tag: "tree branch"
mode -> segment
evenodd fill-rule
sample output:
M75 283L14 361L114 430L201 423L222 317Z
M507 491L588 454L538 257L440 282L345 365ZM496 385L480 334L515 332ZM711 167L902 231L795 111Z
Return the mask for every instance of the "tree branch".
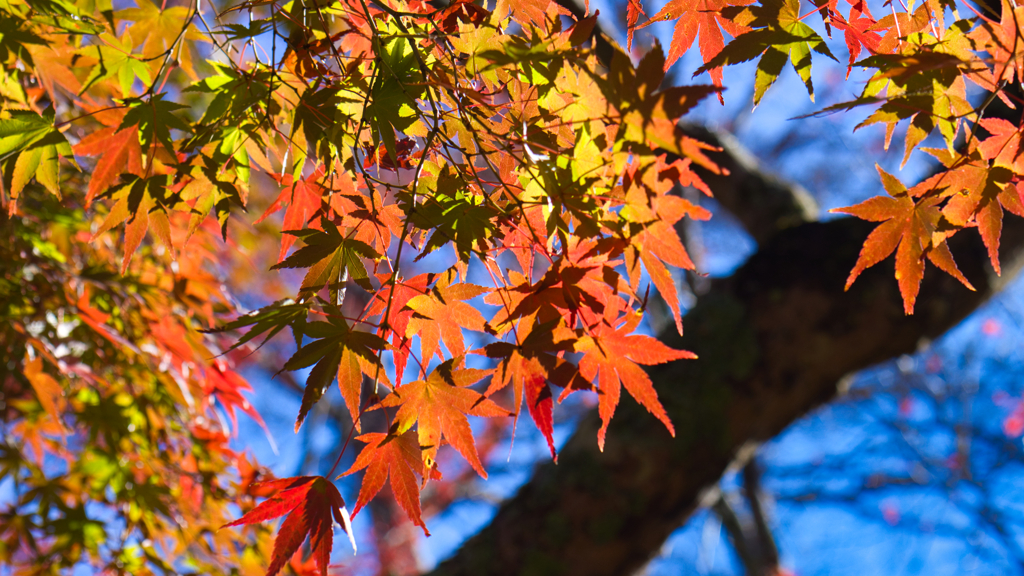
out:
M700 167L695 170L714 192L714 199L735 216L758 244L762 244L781 230L816 220L819 212L817 204L811 195L799 185L784 181L776 176L761 169L759 162L731 134L690 123L684 123L682 127L685 135L720 148L720 152L709 152L707 156L720 167L728 170L728 174L715 174Z

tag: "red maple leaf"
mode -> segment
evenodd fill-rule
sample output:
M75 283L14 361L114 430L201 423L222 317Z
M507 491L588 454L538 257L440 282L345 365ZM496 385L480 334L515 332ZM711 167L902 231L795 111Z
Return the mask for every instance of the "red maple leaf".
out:
M94 198L105 191L116 182L122 173L131 173L142 176L141 147L139 143L138 127L134 125L120 130L115 127L108 127L88 134L72 148L75 154L87 156L100 156L92 172L86 197L86 206L89 206Z
M634 33L637 28L636 24L640 15L646 15L643 9L641 0L628 0L627 5L627 50L631 50L631 47ZM589 0L587 0L588 5L587 9L589 13Z
M410 353L410 340L406 335L409 323L415 311L405 306L413 298L427 293L430 280L428 274L422 274L407 280L389 283L387 278L382 278L382 288L375 292L365 314L368 317L380 316L378 335L386 340L390 338L393 349L393 358L395 365L396 385L401 385L403 375Z
M724 39L721 28L735 37L750 29L734 22L723 16L722 10L729 6L741 6L751 4L753 0L671 0L656 14L639 28L645 27L657 22L668 20L677 20L672 39L664 66L665 71L692 47L693 42L697 40L702 58L705 64L715 57L724 47ZM719 67L707 70L715 86L722 86L723 70Z
M282 177L274 174L270 176L285 187L267 210L253 224L258 224L276 212L287 206L282 224L282 231L302 230L320 209L324 188L319 181L325 174L325 167L321 166L307 178L296 180L289 174ZM282 262L295 241L297 237L289 234L283 234L278 262Z
M519 211L516 217L503 224L501 228L504 241L500 247L501 252L511 252L517 260L523 273L528 276L533 273L535 253L544 253L547 236L545 228L544 207L540 206L526 206Z
M309 536L311 550L321 576L326 576L333 544L333 521L337 521L348 535L354 550L355 544L350 519L342 497L333 483L320 476L303 476L269 481L255 487L278 492L235 521L221 527L226 527L259 523L288 514L278 532L270 564L266 576L275 576Z
M490 13L489 11L472 3L468 0L458 0L448 5L441 13L435 21L439 22L438 26L444 32L448 34L456 34L459 30L459 23L471 24L475 26L479 25L489 17Z
M514 398L513 402L514 416L517 423L523 399L525 397L528 410L535 424L547 441L553 459L557 460L553 437L553 407L552 394L547 381L548 370L542 363L542 358L534 355L524 355L522 351L507 343L496 343L488 346L488 356L507 354L501 362L486 394L489 396L510 384L512 385ZM546 355L542 357L553 362L556 358Z
M876 23L869 10L864 0L847 0L851 4L850 15L847 20L837 11L831 13L832 21L838 30L843 30L849 53L849 61L847 75L848 80L853 65L864 47L871 53L877 53L882 36L872 30Z
M415 475L423 476L423 466L416 432L411 430L399 435L379 433L369 433L360 436L356 439L366 444L351 467L341 476L346 476L366 468L357 502L353 512L354 517L381 490L386 479L390 478L390 484L394 497L415 525L421 527L426 535L430 535L422 519L419 497L419 485Z
M216 360L205 371L205 381L202 389L205 394L214 396L222 404L229 416L235 436L237 436L238 429L235 408L239 408L253 419L270 436L269 431L256 408L242 395L242 391L252 391L252 386L236 372L228 368L227 364L220 360Z
M375 150L372 146L366 146L366 153L363 164L364 168L368 169L376 165L386 170L395 171L399 169L410 169L414 167L411 156L416 144L414 139L409 138L402 138L396 142L396 157L393 161L383 145L378 145Z
M609 259L621 251L622 244L618 239L582 240L575 236L570 236L564 254L557 259L537 283L532 284L520 274L510 271L509 276L513 287L495 290L484 299L486 303L504 307L495 314L490 322L490 326L502 334L510 328L514 320L536 314L539 322L548 322L562 316L572 328L581 317L588 325L602 316L608 301L615 299L619 293L630 294L630 288L613 268L623 261Z
M485 396L489 396L510 385L513 392L514 430L525 398L528 411L535 424L545 438L553 459L557 460L553 437L553 397L548 381L567 389L562 397L575 390L589 388L589 382L583 385L573 381L579 371L569 362L548 352L570 350L576 339L575 333L565 328L564 322L560 322L552 329L551 323L537 325L530 319L520 324L516 334L522 343L518 345L507 342L492 343L485 347L485 353L489 357L501 360Z

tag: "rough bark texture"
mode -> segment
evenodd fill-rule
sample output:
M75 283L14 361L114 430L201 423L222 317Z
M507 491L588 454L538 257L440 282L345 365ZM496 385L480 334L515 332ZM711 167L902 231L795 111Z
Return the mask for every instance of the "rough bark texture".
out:
M769 240L733 277L717 282L685 320L685 338L671 330L661 336L671 346L695 351L701 359L655 367L649 372L678 432L674 440L654 417L625 397L612 423L604 453L596 448L597 415L587 417L559 455L559 464L543 464L517 495L502 505L493 521L432 573L438 575L622 575L636 572L654 556L670 533L697 507L703 490L716 482L744 443L769 439L806 412L835 396L837 382L845 375L901 354L913 352L923 340L941 336L1000 287L985 266L985 251L976 233L962 232L950 242L959 264L979 292L969 292L953 279L929 268L914 316L905 316L890 262L864 273L848 293L841 290L863 241L875 224L845 218L824 223L809 223L787 229ZM1024 222L1007 216L1003 234L1004 277L1011 278L1021 264L1024 241Z

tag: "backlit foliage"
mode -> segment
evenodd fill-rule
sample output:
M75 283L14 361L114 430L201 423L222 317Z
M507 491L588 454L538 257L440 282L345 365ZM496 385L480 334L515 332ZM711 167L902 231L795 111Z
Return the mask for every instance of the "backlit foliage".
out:
M896 251L896 276L910 314L927 260L963 281L945 241L963 228L978 227L996 269L1003 211L1021 215L1021 126L987 118L966 96L970 84L1017 105L1005 87L1022 79L1024 8L1004 2L1000 18L962 15L938 0L897 8L877 21L865 4L790 0L669 2L648 21L640 1L628 2L628 34L656 20L677 20L668 56L657 45L635 62L616 46L600 56L594 38L596 15L580 16L549 0L431 3L414 0L255 0L225 3L86 0L0 1L0 149L4 213L0 246L0 401L5 433L0 449L0 482L12 495L0 512L0 561L28 572L55 572L85 563L112 573L273 573L287 566L327 574L336 521L352 536L348 510L332 478L347 449L360 480L356 514L388 483L401 508L426 532L419 491L439 478L438 449L449 444L479 476L487 477L471 422L484 418L516 422L525 409L555 456L553 406L574 392L597 395L600 447L624 390L675 433L643 366L695 357L636 332L650 297L659 293L682 331L675 275L694 266L675 229L684 218L707 219L711 213L673 192L682 184L712 194L693 169L722 172L704 155L711 147L682 134L677 121L705 97L722 98L723 67L756 59L755 105L789 63L812 95L811 55L833 58L831 30L843 31L851 65L875 71L858 100L831 105L822 112L872 107L862 125L885 124L888 139L907 120L905 159L933 131L948 147L929 151L946 169L912 188L880 170L886 195L841 211L878 222L849 280ZM359 445L344 441L329 475L277 479L228 445L239 410L262 424L240 370L262 357L252 351L281 333L294 339L295 353L268 368L304 376L296 430L336 380ZM666 69L696 42L713 85L662 86ZM247 313L236 299L249 282L269 304ZM362 422L369 412L383 413L386 427L370 430ZM286 515L274 540L264 521ZM805 22L823 17L824 35Z

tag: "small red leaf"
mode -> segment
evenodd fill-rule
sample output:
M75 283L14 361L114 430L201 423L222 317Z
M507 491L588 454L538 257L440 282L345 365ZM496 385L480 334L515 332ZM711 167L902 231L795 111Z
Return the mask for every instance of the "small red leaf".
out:
M337 519L348 534L354 549L355 545L345 503L337 489L331 482L322 477L305 476L277 480L256 486L256 488L277 488L282 490L237 520L222 527L252 524L289 514L280 527L266 576L275 576L299 548L308 534L313 557L322 576L327 576L330 553L333 543L333 520Z

